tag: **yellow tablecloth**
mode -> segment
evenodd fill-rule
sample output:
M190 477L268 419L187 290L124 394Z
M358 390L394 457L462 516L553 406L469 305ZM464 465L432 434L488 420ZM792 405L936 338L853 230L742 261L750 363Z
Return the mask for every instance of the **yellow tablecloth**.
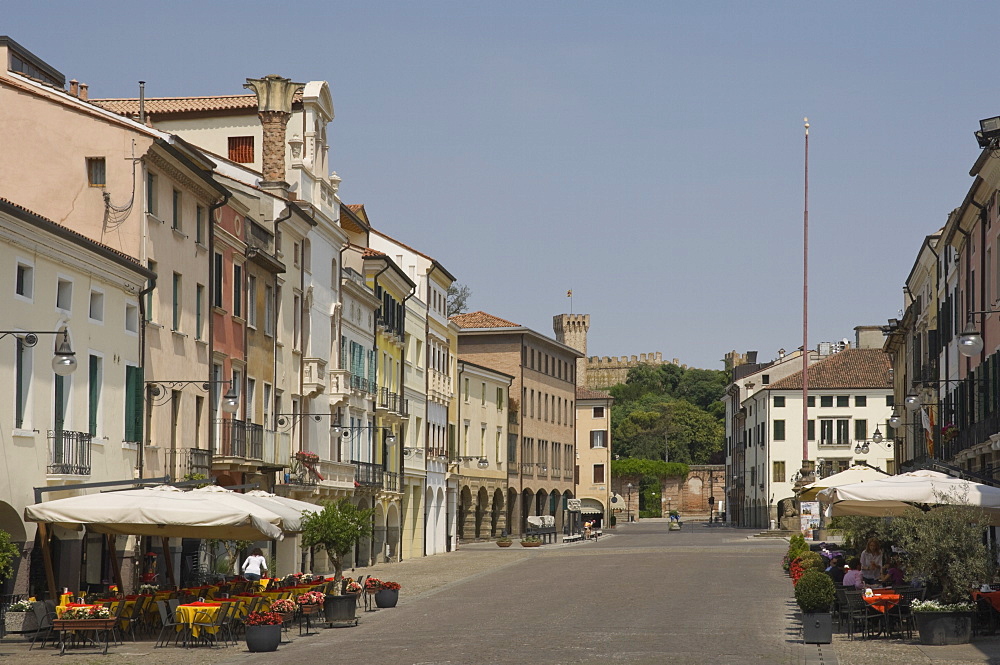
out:
M194 624L214 622L222 608L221 605L193 604L187 605L180 605L176 608L175 619L177 623L182 624L190 629L191 634L193 638L198 638L203 627ZM204 629L211 634L216 634L218 630L217 626ZM176 630L180 631L184 627L179 625Z
M64 613L68 610L72 608L90 608L97 607L97 605L85 604L67 603L67 604L56 606L56 612L57 618L61 618Z

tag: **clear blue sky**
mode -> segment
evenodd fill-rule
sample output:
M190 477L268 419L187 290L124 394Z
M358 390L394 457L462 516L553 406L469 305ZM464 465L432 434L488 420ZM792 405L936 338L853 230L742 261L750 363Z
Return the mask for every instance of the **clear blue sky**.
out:
M941 2L354 2L34 2L4 14L1 31L67 75L89 84L91 97L136 96L140 78L150 96L241 94L245 78L275 73L301 81L329 80L337 116L330 128L331 164L343 179L341 194L346 203L365 203L374 226L434 256L474 292L469 305L551 334L551 316L569 310L566 290L574 290L573 311L591 314L590 355L619 355L658 351L692 366L719 368L726 350L759 350L762 361L801 344L803 116L810 116L811 344L853 336L854 325L883 324L903 307L902 286L924 237L939 228L968 191L979 119L1000 114L991 35L997 12L996 3Z

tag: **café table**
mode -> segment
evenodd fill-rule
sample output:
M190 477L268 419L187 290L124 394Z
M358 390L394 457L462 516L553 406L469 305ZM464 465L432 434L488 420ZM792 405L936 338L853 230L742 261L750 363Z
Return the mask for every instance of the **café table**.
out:
M901 594L896 592L891 589L872 589L872 595L862 594L862 598L869 606L882 614L882 622L884 634L888 636L891 630L890 619L890 610L898 605L902 598Z
M191 636L196 639L199 637L202 628L214 635L218 632L218 627L206 627L197 625L197 623L207 623L214 622L222 608L221 602L207 602L197 601L189 604L178 605L175 612L175 621L179 624L177 630L186 629Z

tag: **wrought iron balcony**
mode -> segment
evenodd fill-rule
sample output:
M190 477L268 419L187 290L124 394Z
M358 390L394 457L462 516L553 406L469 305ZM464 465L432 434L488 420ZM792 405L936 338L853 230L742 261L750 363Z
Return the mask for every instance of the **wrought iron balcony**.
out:
M409 415L408 408L408 400L403 398L399 394L390 391L386 388L381 388L378 393L377 408L386 411L403 416Z
M350 385L352 389L368 393L372 392L372 386L366 377L352 374L350 376Z
M400 474L393 472L384 472L383 477L383 489L388 490L386 491L400 492Z
M47 469L48 474L71 475L91 475L91 448L93 436L89 433L63 430L48 430L49 450L49 463Z
M263 426L236 419L216 419L217 429L217 439L216 454L221 457L240 458L250 460L263 461Z
M207 449L190 448L182 452L186 460L183 467L187 469L187 474L198 474L203 475L207 479L210 475L212 460L212 451Z
M375 487L381 488L384 484L384 477L385 473L381 464L358 461L354 461L355 469L355 481L362 486Z

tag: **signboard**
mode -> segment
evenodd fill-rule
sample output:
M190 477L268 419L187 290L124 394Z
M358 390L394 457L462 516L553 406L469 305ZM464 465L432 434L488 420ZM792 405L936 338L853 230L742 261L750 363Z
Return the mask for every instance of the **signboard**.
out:
M567 499L567 510L574 511L581 511L582 503L581 499L575 498Z
M811 538L813 529L818 529L820 525L820 511L819 502L800 502L800 523L801 533L808 538Z

